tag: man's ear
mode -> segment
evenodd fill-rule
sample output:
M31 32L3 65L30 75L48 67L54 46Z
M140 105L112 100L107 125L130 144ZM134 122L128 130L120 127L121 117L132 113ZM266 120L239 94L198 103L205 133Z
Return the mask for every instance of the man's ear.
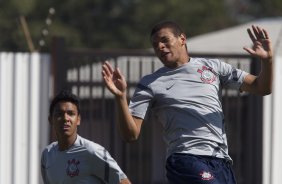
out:
M48 117L49 124L52 125L52 120L50 114Z
M81 120L81 116L79 114L78 116L77 125L80 125Z
M186 36L183 32L180 36L181 42L182 45L186 45L186 40L187 42Z

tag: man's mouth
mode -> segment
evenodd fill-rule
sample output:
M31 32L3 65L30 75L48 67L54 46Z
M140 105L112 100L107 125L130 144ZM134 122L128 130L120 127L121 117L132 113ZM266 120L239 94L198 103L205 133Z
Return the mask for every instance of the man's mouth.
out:
M162 52L161 55L161 57L163 57L169 54L169 52Z
M61 128L64 130L67 130L71 127L69 125L65 125Z

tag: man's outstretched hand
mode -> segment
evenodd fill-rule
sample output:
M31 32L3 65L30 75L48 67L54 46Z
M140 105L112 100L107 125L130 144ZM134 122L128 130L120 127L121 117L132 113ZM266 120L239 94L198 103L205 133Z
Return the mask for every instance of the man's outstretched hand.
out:
M118 68L114 69L113 68L110 64L110 63L106 61L103 65L102 68L102 75L105 83L107 87L111 92L111 93L117 97L121 97L125 95L126 95L126 91L127 85L126 81L120 70Z
M244 47L244 51L245 50L253 56L261 58L263 60L271 60L273 55L273 53L270 39L268 33L265 29L253 25L252 28L252 32L250 28L246 30L248 31L249 36L253 43L253 48Z

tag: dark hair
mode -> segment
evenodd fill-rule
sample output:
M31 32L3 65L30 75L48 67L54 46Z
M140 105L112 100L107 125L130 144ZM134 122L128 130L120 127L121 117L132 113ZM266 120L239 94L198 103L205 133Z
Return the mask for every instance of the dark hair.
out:
M74 104L75 105L76 105L78 112L79 115L80 113L80 103L79 98L70 91L68 90L63 90L59 92L52 101L49 108L49 116L51 116L53 112L55 105L60 102L70 102Z
M176 36L180 36L179 35L183 34L185 35L183 30L182 29L176 22L168 20L163 20L165 21L162 21L156 24L152 29L150 36L151 39L153 35L160 30L164 28L168 28L171 29L172 33Z

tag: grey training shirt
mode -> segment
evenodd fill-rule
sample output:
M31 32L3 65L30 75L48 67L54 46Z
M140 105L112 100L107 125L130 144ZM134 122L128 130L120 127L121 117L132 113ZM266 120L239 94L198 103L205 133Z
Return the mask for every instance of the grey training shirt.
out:
M167 157L173 153L187 153L197 155L204 155L213 156L221 158L231 159L228 154L228 150L226 136L224 128L224 116L222 111L221 96L222 86L227 86L235 89L239 89L242 83L244 78L248 73L235 68L228 64L220 61L217 59L191 58L189 62L175 69L170 69L166 67L161 68L155 72L142 78L139 83L129 105L131 115L144 119L148 114L158 122L162 123L163 127L163 136L167 146ZM153 123L156 121L151 121L148 123Z
M78 135L77 134L77 138L73 146L69 149L65 151L59 151L58 144L57 142L54 142L48 146L46 148L42 153L41 162L41 167L42 177L45 184L100 184L104 183L115 184L119 184L121 179L127 178L126 176L120 168L116 162L105 149L105 148L93 142L83 138Z

